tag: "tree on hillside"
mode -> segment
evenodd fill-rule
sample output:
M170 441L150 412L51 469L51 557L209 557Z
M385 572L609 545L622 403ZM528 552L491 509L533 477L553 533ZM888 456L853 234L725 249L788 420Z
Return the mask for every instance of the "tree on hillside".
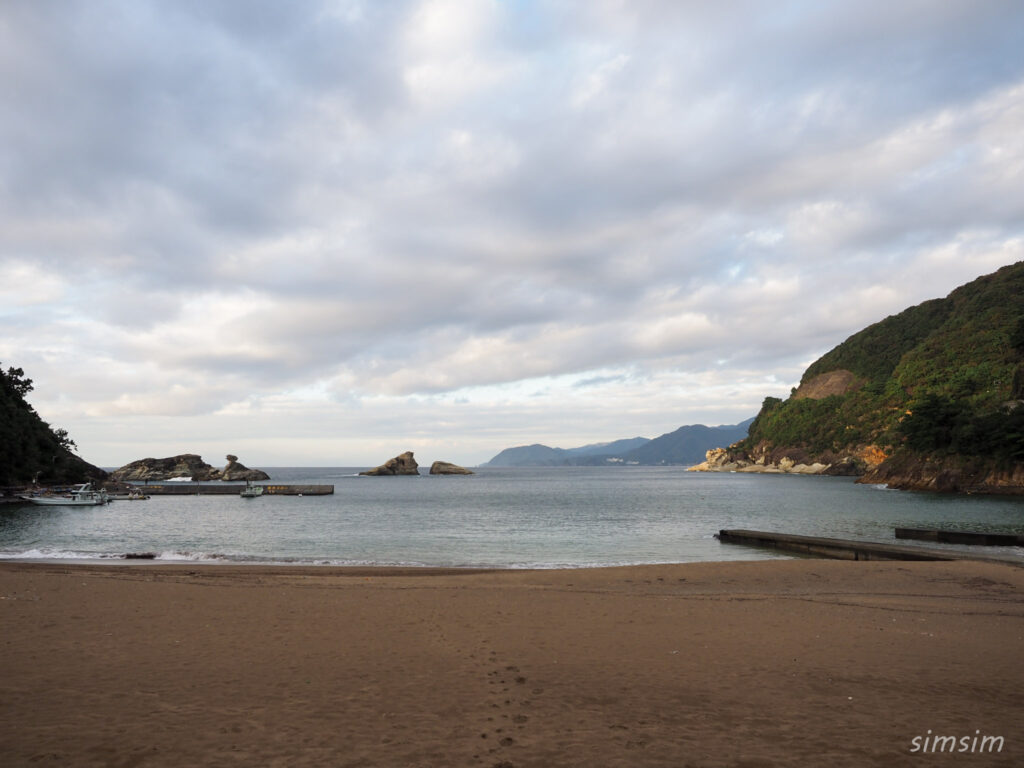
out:
M37 481L41 483L62 483L101 479L106 476L102 470L84 461L72 452L77 446L65 429L54 429L41 418L26 400L26 396L33 390L32 382L21 368L9 367L5 370L0 365L0 485L18 485Z
M33 383L31 379L26 378L23 369L19 368L9 367L5 374L0 365L0 378L3 386L6 390L22 399L33 390Z

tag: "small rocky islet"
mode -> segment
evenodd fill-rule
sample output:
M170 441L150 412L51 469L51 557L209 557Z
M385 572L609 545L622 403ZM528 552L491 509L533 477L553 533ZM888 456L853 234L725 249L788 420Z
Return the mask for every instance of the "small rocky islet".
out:
M358 473L364 476L419 476L419 466L414 457L413 452L407 451L390 459L380 466ZM475 474L473 471L449 462L435 461L430 468L429 475L470 475Z
M193 482L222 481L258 481L269 480L270 476L262 470L249 468L240 463L237 456L229 454L225 457L227 462L223 469L218 469L203 461L201 456L196 454L183 454L165 458L146 458L134 461L110 473L110 480L117 482L157 482L189 477Z

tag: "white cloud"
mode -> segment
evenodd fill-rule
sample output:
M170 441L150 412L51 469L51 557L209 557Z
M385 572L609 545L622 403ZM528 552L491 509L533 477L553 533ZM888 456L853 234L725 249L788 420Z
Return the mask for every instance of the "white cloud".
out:
M571 103L576 108L581 108L598 98L605 92L609 82L628 65L631 57L625 53L620 53L608 59L603 61L582 77L571 96Z
M3 308L20 307L51 303L63 298L69 286L65 278L59 274L51 272L32 262L13 260L7 263L0 263L0 304Z
M493 39L502 8L492 0L425 0L409 17L404 32L407 59L403 74L404 80L413 98L422 105L432 109L444 107L472 95L479 90L496 86L507 73L507 69L487 46Z
M1017 37L1024 13L1003 4L947 3L940 9L872 2L791 8L785 15L760 3L505 3L489 0L371 3L327 0L246 13L229 6L170 5L135 0L98 12L86 3L56 13L45 4L7 4L0 13L0 144L11 149L0 161L0 355L36 380L36 408L70 430L86 456L107 464L180 449L266 453L279 463L372 463L406 447L460 446L445 458L474 462L515 442L581 443L668 431L688 421L730 423L751 415L765 394L785 394L808 362L865 325L1024 257L1024 60Z

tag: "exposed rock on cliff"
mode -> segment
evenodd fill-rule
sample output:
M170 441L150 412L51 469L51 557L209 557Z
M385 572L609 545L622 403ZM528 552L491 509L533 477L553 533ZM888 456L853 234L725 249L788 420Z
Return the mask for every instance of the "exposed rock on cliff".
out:
M976 458L964 458L957 461L937 461L928 457L920 457L904 453L864 474L857 482L871 484L884 484L896 489L949 492L1020 495L1024 486L1024 463L1001 467L994 462Z
M471 475L476 473L468 469L448 462L440 461L434 461L429 472L432 475Z
M714 472L734 472L844 476L859 476L885 459L885 454L874 446L861 447L844 454L827 451L814 455L799 447L774 447L766 442L759 443L751 450L745 448L742 441L725 449L721 448L708 451L705 462L692 467L687 471Z
M389 460L383 464L373 469L361 472L358 474L370 476L419 475L418 465L411 451L407 451Z
M797 460L784 455L776 461L770 461L764 456L757 460L752 460L746 453L719 448L707 451L705 462L689 468L688 471L711 472L735 472L781 474L828 474L833 465L816 462L808 463L804 460ZM793 451L802 457L803 451Z
M821 374L801 384L793 395L794 399L807 398L817 400L834 395L841 396L857 390L864 382L848 370L838 369Z
M189 478L197 482L220 480L267 480L271 478L261 470L251 470L237 462L237 456L227 455L228 463L223 470L218 470L202 460L201 456L194 454L183 454L166 458L146 458L132 462L112 472L109 478L114 481L129 482L164 481L176 478Z

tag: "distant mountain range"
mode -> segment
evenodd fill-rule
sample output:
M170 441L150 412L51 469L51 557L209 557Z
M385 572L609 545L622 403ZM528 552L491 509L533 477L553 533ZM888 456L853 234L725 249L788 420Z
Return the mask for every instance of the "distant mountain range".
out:
M565 449L536 444L505 449L481 466L490 467L587 466L626 464L655 465L692 465L704 461L707 450L728 446L746 437L753 417L736 425L710 427L703 425L688 425L654 439L638 437Z

